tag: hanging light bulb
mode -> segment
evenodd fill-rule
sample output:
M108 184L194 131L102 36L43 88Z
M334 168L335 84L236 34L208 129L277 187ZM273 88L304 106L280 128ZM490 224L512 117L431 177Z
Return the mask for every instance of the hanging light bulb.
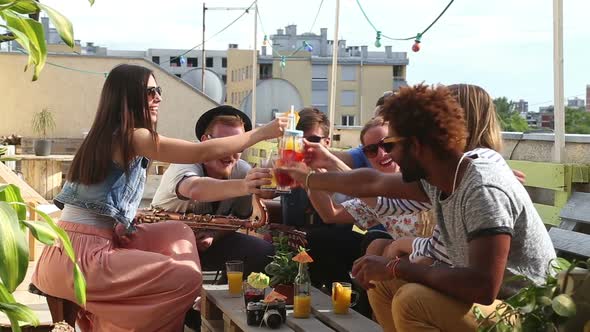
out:
M282 69L285 68L286 64L286 60L285 56L281 56L280 66Z
M412 51L414 52L418 52L420 50L420 46L422 34L420 33L419 33L416 35L415 42L412 47Z
M309 52L312 52L313 51L313 47L306 41L303 41L303 45L305 50Z
M381 46L381 31L377 31L376 34L375 47L380 48Z
M268 36L266 35L264 35L263 44L263 46L267 46L268 44Z

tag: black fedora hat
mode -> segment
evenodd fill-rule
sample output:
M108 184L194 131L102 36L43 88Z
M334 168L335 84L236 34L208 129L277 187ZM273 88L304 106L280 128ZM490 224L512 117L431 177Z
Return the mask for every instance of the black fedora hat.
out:
M209 110L202 115L198 120L196 124L195 130L196 137L199 141L204 134L206 129L210 123L215 117L225 115L231 115L240 117L244 123L244 127L245 131L250 131L252 128L252 124L250 118L246 114L235 108L231 106L227 105L222 105Z

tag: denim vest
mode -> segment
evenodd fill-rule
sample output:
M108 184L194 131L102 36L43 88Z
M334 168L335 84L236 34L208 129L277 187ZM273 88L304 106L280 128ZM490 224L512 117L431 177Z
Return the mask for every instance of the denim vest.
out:
M133 223L134 218L142 197L146 178L146 169L150 160L144 157L136 157L131 163L127 174L118 166L113 162L109 173L106 179L99 183L90 185L85 185L73 182L67 181L62 190L54 199L54 204L63 210L64 204L68 204L83 208L89 209L98 214L112 217L118 222L123 224L126 228L128 233L135 230Z

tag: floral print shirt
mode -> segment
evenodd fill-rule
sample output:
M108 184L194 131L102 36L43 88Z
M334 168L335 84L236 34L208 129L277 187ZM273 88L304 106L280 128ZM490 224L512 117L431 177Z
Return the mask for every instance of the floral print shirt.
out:
M415 214L400 215L394 216L380 216L364 202L358 198L353 198L353 199L340 203L355 220L355 222L361 229L368 229L379 224L383 225L388 233L395 239L407 236L416 236L416 225L419 220L419 216Z

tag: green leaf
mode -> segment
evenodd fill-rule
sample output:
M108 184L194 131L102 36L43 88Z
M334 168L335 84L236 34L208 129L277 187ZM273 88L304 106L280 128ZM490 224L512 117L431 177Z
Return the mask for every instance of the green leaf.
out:
M33 0L18 0L14 1L8 0L0 0L0 9L2 9L2 7L11 3L15 3L14 5L10 7L10 10L20 14L28 14L35 13L38 11L38 7L36 6L36 2Z
M14 296L11 294L3 283L1 279L0 282L0 302L9 303L14 303L16 302Z
M13 1L4 1L0 0L0 11L9 9L10 8L14 6L17 2L17 0Z
M55 224L51 217L42 211L36 209L37 214L42 217L53 231L57 234L57 236L60 240L63 248L70 259L74 265L74 286L76 297L78 302L81 306L85 306L86 302L86 284L85 279L81 270L77 263L76 257L70 240L66 232Z
M81 306L85 306L86 302L86 283L82 272L80 268L77 263L76 257L70 240L67 234L64 230L57 226L51 217L44 212L37 209L35 209L38 215L43 218L49 227L55 234L57 239L59 239L64 250L74 265L74 285L76 296L78 302ZM17 204L24 205L24 203L14 203Z
M76 262L74 265L74 287L76 298L79 304L80 304L84 306L86 303L86 284L84 276L78 264Z
M95 0L89 0L90 5L92 6L94 4Z
M29 45L28 49L29 53L29 61L25 69L26 70L30 64L34 65L34 70L33 81L37 80L40 72L43 68L45 64L47 55L46 43L42 24L32 19L22 17L9 11L1 11L1 15L6 22L8 26L20 31L29 39Z
M571 265L571 263L567 260L563 258L559 257L558 257L550 261L550 267L553 269L554 273L558 273L562 271L566 271Z
M32 0L26 1L20 1L19 2L15 7L11 8L11 9L20 14L29 14L36 13L40 10L39 9L36 4L37 4L37 2Z
M74 46L74 40L73 27L71 22L67 18L57 11L50 7L39 2L38 6L48 15L51 22L54 26L58 32L62 40L69 46L73 48Z
M15 319L21 322L25 322L30 324L37 327L40 323L38 318L32 310L28 307L22 304L18 303L6 303L0 302L0 310L11 316Z
M13 292L25 277L28 266L29 251L24 232L21 230L17 215L14 209L8 203L0 201L0 267L0 278L4 283L9 292Z
M55 243L55 239L58 238L58 234L48 225L44 222L34 221L28 221L24 220L20 222L22 222L31 232L34 237L41 242L47 245L52 245Z
M3 201L9 203L15 202L24 203L20 190L17 186L11 184L9 185L0 185L0 201ZM18 220L22 220L26 219L26 206L18 205L12 205L13 208L17 214Z
M569 295L565 294L561 294L553 298L552 305L553 310L559 315L565 317L573 317L576 313L576 306L573 300Z

